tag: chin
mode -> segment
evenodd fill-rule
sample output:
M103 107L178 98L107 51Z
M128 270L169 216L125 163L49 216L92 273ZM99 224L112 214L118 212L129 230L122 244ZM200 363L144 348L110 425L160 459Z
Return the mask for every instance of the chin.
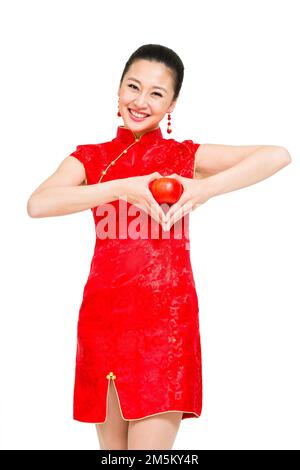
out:
M131 129L143 132L142 131L154 128L159 126L159 122L148 122L147 125L146 125L142 123L135 123L131 121L124 121L125 125Z

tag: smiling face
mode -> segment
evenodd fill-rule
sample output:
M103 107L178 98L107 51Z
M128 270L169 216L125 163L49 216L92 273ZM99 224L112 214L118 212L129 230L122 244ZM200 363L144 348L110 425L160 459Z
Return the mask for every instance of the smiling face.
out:
M177 100L173 100L174 91L173 76L172 71L163 64L142 59L138 59L132 64L124 76L122 83L118 91L119 101L119 110L124 122L124 127L132 130L135 134L138 137L144 133L159 127L159 122L164 118L165 114L173 111ZM144 115L139 117L134 116L129 112L131 110Z

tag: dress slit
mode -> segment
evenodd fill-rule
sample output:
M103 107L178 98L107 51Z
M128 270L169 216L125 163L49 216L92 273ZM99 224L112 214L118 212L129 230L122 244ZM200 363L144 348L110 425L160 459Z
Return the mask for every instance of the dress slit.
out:
M111 381L113 385L115 390L118 402L120 413L122 417L122 419L126 421L126 419L124 418L122 409L119 397L119 394L114 380L110 378L108 381L107 387L106 400L106 409L105 418L104 422L106 422L107 417L108 405L108 400L110 389L110 387Z
M118 402L120 412L121 416L124 421L134 421L144 419L150 417L172 412L181 412L182 414L182 419L185 419L191 417L199 417L200 415L193 411L177 410L168 410L146 415L140 418L138 418L128 419L124 417L120 400L119 395L115 381L115 380L110 378L108 381L107 387L106 400L106 411L104 423L107 419L108 404L108 400L110 389L110 384L112 383L114 387L116 394Z

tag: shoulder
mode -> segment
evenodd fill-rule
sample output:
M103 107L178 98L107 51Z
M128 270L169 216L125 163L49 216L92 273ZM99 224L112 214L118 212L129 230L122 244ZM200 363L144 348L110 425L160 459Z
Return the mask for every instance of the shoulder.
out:
M177 147L178 149L179 150L187 152L190 152L194 154L197 151L201 144L200 143L196 143L194 140L190 139L186 139L182 141L177 141L174 139L164 139L168 146L169 145Z
M83 163L87 164L95 160L99 160L99 156L103 153L107 153L111 148L111 142L106 142L102 143L98 143L78 144L75 150L68 155L75 157Z
M182 140L181 145L182 145L194 155L195 155L198 150L199 149L201 144L199 143L194 142L192 139L187 139L183 141Z
M195 156L200 144L191 139L186 139L182 141L178 141L174 139L165 139L166 145L177 169L174 171L188 178L193 178L194 176Z
M182 141L178 141L172 138L168 139L164 139L165 146L172 151L176 152L176 154L179 158L181 156L184 160L188 160L192 162L194 164L195 158L196 160L196 155L199 151L201 144L194 141L194 140L190 139L186 139Z
M86 160L86 161L90 160L95 146L95 144L79 144L75 147L77 148L71 153L70 152L70 156L73 156L81 160Z

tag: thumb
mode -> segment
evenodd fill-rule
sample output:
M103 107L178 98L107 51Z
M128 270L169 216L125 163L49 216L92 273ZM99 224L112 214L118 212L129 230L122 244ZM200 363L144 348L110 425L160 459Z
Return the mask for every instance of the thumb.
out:
M170 178L173 178L179 180L177 181L181 181L181 176L176 173L171 173L173 174L167 176Z
M156 171L156 172L151 173L149 176L149 180L148 180L149 182L158 178L162 176L159 172Z

